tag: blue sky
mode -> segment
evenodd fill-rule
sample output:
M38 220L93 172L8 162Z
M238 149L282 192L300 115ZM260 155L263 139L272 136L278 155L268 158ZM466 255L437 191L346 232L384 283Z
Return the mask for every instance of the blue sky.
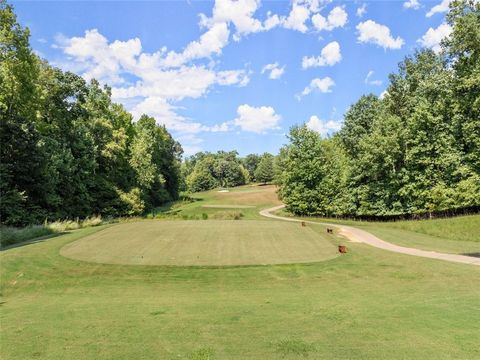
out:
M192 1L104 2L94 1L74 2L13 1L20 23L31 29L31 45L38 54L63 69L73 71L89 79L93 77L112 86L114 100L121 103L137 117L146 112L166 126L183 145L186 155L199 151L236 150L241 154L269 152L274 153L287 141L285 135L292 125L305 123L325 137L339 129L345 112L362 94L372 93L381 96L387 87L389 73L396 71L398 63L415 49L424 46L438 50L438 42L452 30L444 21L449 0L433 1L412 0L400 1L333 1L311 0L281 1L238 0Z

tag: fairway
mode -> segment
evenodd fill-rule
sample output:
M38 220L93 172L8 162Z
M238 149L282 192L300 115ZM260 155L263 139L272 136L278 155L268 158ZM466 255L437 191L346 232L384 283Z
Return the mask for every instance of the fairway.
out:
M298 224L287 223L278 221L245 221L223 220L195 221L157 221L153 220L119 224L66 245L60 252L63 256L78 260L109 264L144 265L210 266L252 265L283 264L317 262L337 257L336 248L326 235L309 227L302 227Z

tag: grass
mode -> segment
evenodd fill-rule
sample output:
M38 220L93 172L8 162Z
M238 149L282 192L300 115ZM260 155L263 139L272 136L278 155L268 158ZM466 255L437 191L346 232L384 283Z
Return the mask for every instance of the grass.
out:
M396 254L355 243L349 244L349 253L331 260L312 264L217 268L105 265L72 260L58 255L64 245L104 230L105 226L83 229L45 241L3 251L0 255L2 304L0 309L2 359L133 359L243 359L250 358L273 359L284 358L387 359L474 359L480 357L479 269L475 267Z
M372 222L309 217L304 219L326 222L350 225L366 230L386 241L399 245L409 247L413 247L425 250L435 251L458 254L480 254L480 215L470 215L449 218L425 220L419 220L388 222ZM281 210L276 213L283 216L292 216L284 210Z
M185 267L103 264L70 259L59 254L64 246L122 228L122 224L83 228L46 240L26 244L0 252L0 332L1 359L306 359L480 359L480 304L479 267L392 253L358 243L347 243L349 253L316 263L237 267ZM192 223L210 225L215 229L221 223L250 224L250 221L214 221L210 220L192 222L174 221L180 225ZM232 199L216 199L214 193L210 199L198 202L232 204ZM325 237L323 226L308 226L308 230ZM327 239L333 247L344 241L332 236ZM254 217L249 208L244 210L246 219ZM199 207L187 210L201 215L203 210ZM264 220L272 226L284 224L274 220ZM410 229L392 229L417 234ZM139 224L145 226L156 221L144 221ZM291 241L299 238L293 232Z
M309 227L301 227L300 224L265 220L233 221L212 220L208 221L164 221L146 220L146 221L126 223L111 227L67 245L61 250L61 254L70 258L101 263L118 264L153 265L211 266L254 265L315 262L337 257L337 249L331 243L325 231L318 232Z
M101 216L95 216L81 220L69 220L57 221L40 225L33 225L22 228L8 227L0 226L0 243L1 247L8 246L42 237L48 236L49 235L62 233L66 231L79 229L84 227L97 226L103 223Z
M229 189L229 192L221 192L217 189L209 191L192 194L189 198L172 203L166 205L158 208L153 212L147 215L147 218L161 218L191 220L204 220L206 215L208 219L233 219L233 218L246 220L263 219L258 213L261 209L279 204L281 204L276 195L276 187L273 185L263 185L252 184Z

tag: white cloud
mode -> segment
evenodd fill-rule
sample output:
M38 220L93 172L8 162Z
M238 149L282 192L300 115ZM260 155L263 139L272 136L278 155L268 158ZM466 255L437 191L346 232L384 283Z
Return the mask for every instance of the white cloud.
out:
M323 93L327 93L331 92L331 88L335 85L335 83L330 77L326 77L322 79L320 78L316 78L312 80L311 81L309 85L302 91L301 95L304 96L309 94L313 91L317 90Z
M433 7L427 12L426 17L430 17L438 13L440 13L447 12L449 9L449 5L452 0L442 0L441 3Z
M261 73L263 74L264 73L268 71L270 71L269 78L274 80L279 78L283 75L285 67L280 67L277 61L274 63L265 65L262 69Z
M322 49L319 57L303 57L302 62L302 67L305 69L310 67L331 66L341 61L342 59L339 42L333 41L328 44Z
M331 10L327 18L324 17L320 14L316 14L312 16L312 22L316 29L320 31L323 30L331 31L335 28L345 26L348 20L348 15L344 8L345 7L337 6Z
M418 0L408 0L403 3L403 7L407 9L412 9L416 10L420 8L420 4Z
M155 118L158 124L161 124L172 130L193 133L198 132L202 130L202 125L199 123L192 122L185 118L175 113L175 108L162 98L153 96L147 98L135 106L131 111L131 112L135 119L139 119L141 115L146 114Z
M328 135L329 133L334 132L335 132L341 129L342 123L343 122L332 120L327 120L329 121L322 120L318 117L316 115L312 115L306 125L309 129L310 129L319 133L324 137Z
M168 53L165 59L162 59L162 65L169 67L178 67L193 59L204 58L209 57L213 54L220 54L223 48L227 45L230 32L226 23L218 23L213 25L210 29L201 35L198 41L193 41L187 45L183 52L179 53L172 51Z
M61 64L64 69L73 70L87 79L96 78L100 81L112 85L112 96L114 100L122 102L137 120L144 113L155 118L158 123L164 125L182 140L182 145L187 155L200 150L199 143L202 141L193 135L202 132L221 132L231 130L228 123L219 124L208 126L178 114L179 108L173 103L185 98L197 98L206 94L214 86L245 86L250 79L246 70L216 70L214 62L209 65L185 65L185 63L196 59L221 53L222 49L228 42L229 31L225 24L213 24L199 39L188 44L181 53L167 52L165 47L153 53L143 52L141 41L137 38L124 41L109 41L95 29L86 31L84 36L69 38L57 36L56 48L63 50L68 59Z
M307 32L308 28L305 23L310 17L310 12L309 8L295 2L292 4L292 8L287 18L282 19L282 26L288 29L296 30L303 33Z
M356 28L358 31L358 39L360 43L372 43L382 47L385 49L400 49L404 43L404 40L400 37L395 38L391 35L390 30L387 26L379 24L371 20L367 20L367 21L359 23Z
M357 8L356 13L357 17L363 17L363 16L367 11L367 4L365 3L363 3L361 7Z
M134 85L125 87L114 87L112 90L113 97L119 99L137 97L147 97L152 96L161 97L168 100L181 100L187 97L193 98L197 98L205 94L211 86L216 84L221 85L237 85L242 86L248 83L249 78L244 70L232 70L215 72L214 70L201 66L190 66L177 69L164 70L156 68L144 68L133 73L142 79Z
M388 91L386 90L385 90L379 95L379 99L383 100L385 97L389 95Z
M253 33L264 30L261 22L253 17L260 4L260 0L216 0L212 13L212 17L209 18L203 14L200 14L200 25L210 28L215 26L215 24L226 24L231 23L235 26L236 32L234 36L234 40L238 41L242 35Z
M441 47L440 44L443 39L449 36L452 32L452 28L448 23L444 23L440 25L435 29L430 27L428 30L421 38L417 40L420 44L426 47L430 48L437 53L441 51Z
M269 106L254 107L247 104L243 104L238 107L237 111L238 117L234 120L234 124L239 127L244 131L248 131L258 133L263 133L267 130L274 129L278 129L278 124L281 118L280 115L276 114L274 109Z
M365 84L378 86L382 85L382 81L380 80L374 80L370 78L373 76L374 72L373 70L370 70L367 75L364 81L365 81Z
M132 108L131 113L137 121L141 115L146 114L155 118L158 124L164 125L171 130L177 131L181 133L189 133L191 134L201 132L224 132L229 130L228 124L224 123L212 126L207 126L177 114L175 111L177 107L171 105L164 99L160 97L151 96L146 98Z

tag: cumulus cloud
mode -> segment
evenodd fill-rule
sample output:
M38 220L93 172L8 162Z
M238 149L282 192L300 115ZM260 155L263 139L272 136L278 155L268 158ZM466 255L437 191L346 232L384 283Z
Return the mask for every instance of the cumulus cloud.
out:
M422 45L429 48L438 53L442 50L440 44L442 40L450 35L453 31L451 25L444 23L440 25L435 29L430 27L427 32L419 39L417 41Z
M180 134L192 134L202 132L216 132L229 130L228 124L222 124L207 126L178 114L178 109L174 103L185 98L197 98L203 96L214 86L245 86L250 79L246 70L217 70L213 66L197 65L185 65L188 61L220 53L222 48L228 41L228 28L223 24L214 24L210 29L203 33L198 40L189 43L181 53L168 52L163 48L153 53L143 52L141 41L137 38L124 41L115 41L111 42L96 29L87 30L83 36L68 38L58 35L56 47L62 50L67 57L66 68L77 72L87 79L95 78L102 82L112 85L112 97L117 101L124 102L137 120L144 113L156 118L157 122Z
M360 43L372 43L382 47L385 49L399 49L404 45L404 40L400 37L394 38L391 34L390 30L387 26L379 24L371 20L367 20L367 21L359 23L356 28L358 32L358 39Z
M220 54L222 50L228 43L229 36L230 32L226 23L219 23L213 25L210 29L201 35L198 41L194 41L188 44L182 53L177 53L171 50L161 62L163 66L172 67L178 67L193 59L204 58L209 57L214 54Z
M367 4L365 3L363 3L362 6L358 7L356 11L357 18L358 17L363 17L363 16L367 11Z
M329 133L334 132L335 132L341 129L342 123L343 122L332 120L322 120L318 117L316 115L312 115L306 125L309 129L310 129L319 133L324 137L326 137Z
M292 29L303 33L307 32L308 28L305 23L310 17L310 10L306 7L297 3L293 3L292 8L288 16L289 17L284 18L282 22L283 27L288 29Z
M263 31L264 28L260 20L253 17L260 4L260 0L216 0L212 12L212 17L210 18L203 14L200 14L200 25L205 27L212 28L219 24L223 24L226 25L231 23L235 26L236 32L234 36L234 40L238 41L242 35Z
M407 9L412 9L416 10L420 8L420 4L418 0L408 0L403 3L403 7Z
M426 17L430 17L438 13L443 13L448 11L449 9L449 5L452 0L442 0L440 4L438 4L433 7L426 13Z
M328 43L322 50L319 57L303 57L302 62L302 66L304 69L312 67L331 66L341 61L342 58L339 43L335 41Z
M281 119L280 115L276 114L275 110L269 106L254 107L247 104L243 104L238 107L237 112L238 117L232 122L236 125L242 129L240 130L258 133L263 133L269 130L278 128L278 124Z
M375 80L371 78L374 74L374 71L372 70L370 71L369 71L364 81L365 81L365 84L378 86L382 85L382 81L380 80Z
M285 67L280 67L277 61L274 63L265 65L262 69L261 73L270 72L269 74L269 78L273 80L276 79L278 79L283 75Z
M327 18L324 17L319 13L312 16L312 22L315 28L320 31L325 30L330 31L338 27L344 27L348 20L348 15L343 6L337 6L331 10Z
M330 77L327 77L323 78L314 78L306 88L302 91L301 96L305 96L309 94L314 91L318 91L322 93L328 93L332 91L331 89L335 84L335 83Z

